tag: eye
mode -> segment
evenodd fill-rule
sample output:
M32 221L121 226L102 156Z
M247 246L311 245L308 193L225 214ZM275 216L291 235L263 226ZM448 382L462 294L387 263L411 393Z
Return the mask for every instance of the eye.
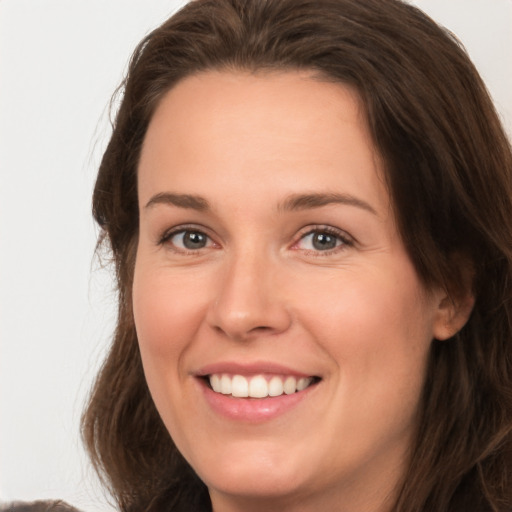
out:
M340 250L344 247L352 245L352 242L350 238L342 232L332 228L322 227L324 228L311 229L301 237L299 241L295 244L295 248L311 252L323 252L327 254Z
M195 251L212 246L213 242L208 235L201 231L196 229L187 229L181 228L165 234L160 241L160 244L170 244L175 250L187 252L188 251Z

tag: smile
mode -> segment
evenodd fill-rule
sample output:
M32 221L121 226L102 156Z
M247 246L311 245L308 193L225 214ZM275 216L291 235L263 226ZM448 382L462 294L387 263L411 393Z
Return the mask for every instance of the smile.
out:
M242 375L232 375L215 373L208 376L208 378L211 388L214 392L239 398L258 398L277 397L283 395L290 395L304 390L316 381L314 377L303 377L297 378L293 376L267 375L256 375L248 378Z
M316 396L318 388L324 378L299 370L285 367L279 364L263 361L239 363L224 361L210 364L193 373L196 382L211 411L231 421L241 422L245 424L259 424L269 421L294 410L302 403L311 403L307 399L312 394Z

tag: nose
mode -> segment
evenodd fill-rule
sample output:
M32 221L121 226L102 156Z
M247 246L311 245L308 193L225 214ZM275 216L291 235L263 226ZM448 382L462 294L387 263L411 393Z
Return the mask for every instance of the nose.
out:
M207 317L210 326L230 339L242 341L258 336L282 333L288 329L291 323L291 316L283 292L278 265L273 264L262 255L247 252L224 263L224 267L217 277L218 284L215 296L211 302Z

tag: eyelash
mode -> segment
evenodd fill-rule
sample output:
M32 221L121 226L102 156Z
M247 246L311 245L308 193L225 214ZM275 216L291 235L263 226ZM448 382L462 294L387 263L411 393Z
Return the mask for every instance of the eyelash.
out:
M322 225L305 228L308 229L300 235L297 241L293 243L292 250L302 250L295 247L307 237L314 234L325 234L336 238L340 243L331 249L325 250L304 250L307 256L321 257L329 256L344 250L354 245L354 240L344 232L336 228L329 226ZM211 243L212 239L202 228L194 226L185 226L177 227L165 232L159 239L158 244L162 246L168 244L174 252L185 255L192 255L199 254L202 249L207 247L202 247L198 249L187 249L179 248L170 242L172 238L179 234L192 233L200 234L206 237Z
M305 250L308 256L319 257L324 257L332 255L345 250L354 245L354 240L345 232L331 226L319 225L306 228L308 230L301 234L297 242L294 243L292 248L296 246L307 237L314 234L323 234L335 237L340 244L331 249L325 250ZM299 248L294 250L300 250Z
M189 226L186 225L177 227L165 232L160 238L157 245L163 246L168 244L174 252L185 255L192 255L197 254L204 248L196 249L185 249L176 247L174 244L170 243L171 239L177 235L181 234L190 233L195 233L203 235L211 242L212 240L210 236L206 233L204 229L196 226Z

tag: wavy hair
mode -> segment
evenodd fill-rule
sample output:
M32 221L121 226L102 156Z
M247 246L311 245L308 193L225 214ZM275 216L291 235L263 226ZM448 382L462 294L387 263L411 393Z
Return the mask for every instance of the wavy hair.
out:
M462 267L471 265L476 303L466 327L446 342L433 341L421 403L419 427L394 510L400 512L511 511L512 501L512 150L482 80L458 40L416 8L399 0L195 0L188 4L138 44L120 92L122 97L109 143L102 159L93 196L93 214L101 229L99 244L111 251L117 277L119 305L117 325L110 350L96 381L82 421L82 434L96 468L124 512L211 510L207 489L176 449L153 404L144 377L132 314L131 291L138 232L137 169L141 146L151 117L164 94L184 77L209 70L310 70L323 79L355 87L362 98L373 140L385 163L386 178L404 244L424 285L442 284L455 297L468 286Z

